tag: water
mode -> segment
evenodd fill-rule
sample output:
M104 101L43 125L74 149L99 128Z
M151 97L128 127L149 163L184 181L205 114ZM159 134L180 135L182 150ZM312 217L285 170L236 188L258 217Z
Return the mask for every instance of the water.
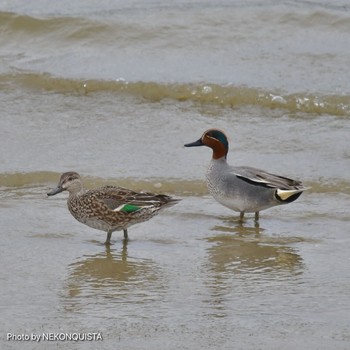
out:
M349 206L350 194L349 131L350 99L348 64L350 60L350 7L347 1L219 1L215 2L173 1L89 1L31 2L19 1L0 1L0 93L1 115L0 143L1 297L1 349L74 348L183 349L348 349L350 340ZM244 225L238 223L237 214L219 205L208 195L203 179L211 152L207 149L184 149L183 144L197 140L210 126L226 130L230 140L229 163L254 166L302 180L310 189L292 204L263 211L258 226L248 214ZM148 222L129 228L129 244L123 244L121 232L114 232L110 250L104 246L105 234L81 225L71 217L66 207L66 194L47 199L46 192L57 184L61 171L78 170L89 188L110 184L173 195L183 201ZM103 341L7 341L7 334L102 333Z

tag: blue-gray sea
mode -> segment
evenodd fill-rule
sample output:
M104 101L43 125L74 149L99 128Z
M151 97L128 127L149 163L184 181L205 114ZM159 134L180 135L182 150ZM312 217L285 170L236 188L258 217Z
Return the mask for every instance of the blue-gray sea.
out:
M1 349L179 349L344 350L350 348L350 125L350 1L242 0L193 1L177 0L86 1L0 0L0 345ZM250 214L241 225L237 214L215 202L208 194L204 178L212 152L205 148L186 149L183 145L198 139L205 130L214 127L225 130L230 140L229 164L247 165L301 180L310 188L296 202L261 212L258 226ZM130 242L124 243L121 231L113 234L111 248L104 247L105 234L74 221L66 206L67 193L47 199L46 192L57 184L61 173L70 170L80 172L87 189L109 184L167 194L183 200L148 222L129 228ZM64 340L64 334L88 334L98 332L104 340ZM42 341L20 340L21 336L50 334L57 334L62 338Z

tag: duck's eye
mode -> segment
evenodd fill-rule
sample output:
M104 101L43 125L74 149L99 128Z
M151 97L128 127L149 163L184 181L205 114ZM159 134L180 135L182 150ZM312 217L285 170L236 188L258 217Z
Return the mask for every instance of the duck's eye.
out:
M208 133L207 136L208 137L214 139L218 140L217 139L219 138L215 137L217 136L212 133Z

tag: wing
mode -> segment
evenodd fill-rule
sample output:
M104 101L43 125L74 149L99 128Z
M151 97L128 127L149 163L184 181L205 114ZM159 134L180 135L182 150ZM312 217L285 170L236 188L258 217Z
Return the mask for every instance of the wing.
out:
M242 180L255 185L270 188L274 188L284 190L304 190L304 187L300 181L277 175L266 172L262 170L250 167L236 167L232 169L235 175Z
M179 201L171 198L171 197L164 195L157 195L152 193L142 192L136 192L132 190L121 187L111 186L106 186L102 188L97 190L93 190L94 196L96 200L101 201L107 206L109 210L117 211L121 210L127 212L134 212L145 207L159 207L172 204L174 204Z

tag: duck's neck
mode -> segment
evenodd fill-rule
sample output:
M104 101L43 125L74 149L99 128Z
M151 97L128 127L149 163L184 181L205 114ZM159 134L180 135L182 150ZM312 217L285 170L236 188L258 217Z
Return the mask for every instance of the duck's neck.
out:
M82 195L86 192L82 185L81 185L79 186L78 186L71 188L67 191L69 191L69 198L71 198L78 197Z
M225 155L224 157L218 158L219 159L212 158L209 165L207 172L208 173L217 172L222 173L222 170L223 168L228 166Z
M215 146L215 148L212 148L213 152L212 157L214 159L220 159L224 157L226 160L227 152L227 151L225 147L222 143L217 143Z
M227 164L227 160L226 155L218 158L212 157L211 162L221 164Z

